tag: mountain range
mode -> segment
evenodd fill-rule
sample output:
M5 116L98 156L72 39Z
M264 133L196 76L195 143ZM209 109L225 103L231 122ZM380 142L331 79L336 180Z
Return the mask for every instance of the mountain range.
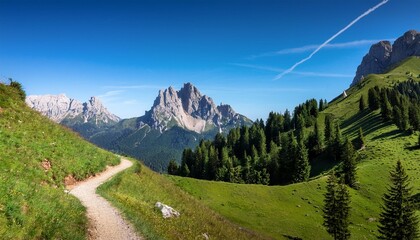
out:
M109 112L97 97L92 97L87 101L83 103L75 99L70 98L63 94L57 95L32 95L27 97L25 103L31 108L36 110L45 116L56 122L67 126L78 132L83 136L87 138L92 135L108 127L113 125L121 120L119 117Z
M121 119L108 111L96 97L92 97L89 101L82 103L74 99L71 99L64 95L52 95L28 96L26 102L29 106L58 123L65 125L80 133L85 138L101 147L120 153L125 154L141 159L154 170L165 171L168 163L172 158L180 162L182 150L187 147L195 147L201 139L213 138L218 133L227 133L231 128L252 124L251 120L235 111L230 105L222 104L216 105L210 96L203 95L192 83L186 83L178 92L172 87L160 90L150 110L142 116L128 119Z

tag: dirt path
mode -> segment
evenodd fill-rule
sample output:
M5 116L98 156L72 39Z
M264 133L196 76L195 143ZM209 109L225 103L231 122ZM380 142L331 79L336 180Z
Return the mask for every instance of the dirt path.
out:
M114 175L132 166L132 162L125 159L121 159L121 163L117 166L106 168L108 169L94 177L78 183L70 191L70 193L78 198L87 209L87 214L89 221L89 239L94 240L103 240L107 239L118 240L137 240L142 238L137 235L131 225L123 219L121 215L117 209L110 205L110 203L96 193L96 188L109 179Z

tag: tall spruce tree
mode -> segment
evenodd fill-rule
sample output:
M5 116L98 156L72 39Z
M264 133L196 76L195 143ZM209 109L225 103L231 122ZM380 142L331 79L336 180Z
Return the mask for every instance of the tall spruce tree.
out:
M366 103L364 99L364 96L362 95L359 100L359 110L360 112L366 109Z
M411 200L411 189L409 186L409 179L400 161L398 161L394 170L390 171L390 176L391 184L387 192L383 197L384 204L382 207L382 212L380 215L379 224L379 238L382 239L411 240L419 237L418 226L419 221L415 214L415 210Z
M349 224L350 200L349 193L345 185L339 183L336 177L334 171L329 177L327 183L327 191L324 196L324 203L323 214L324 220L323 224L326 228L327 232L336 240L345 240L350 238L350 232L348 228Z
M343 173L344 183L348 185L349 187L353 188L357 188L356 169L356 160L355 162L356 155L352 142L350 141L346 138L345 142L343 145L341 155L341 159L343 162Z
M294 151L294 158L295 156L294 163L294 167L293 182L300 182L307 181L309 178L311 166L310 166L308 158L308 151L305 146L305 145L302 140L298 142L297 147Z
M387 96L386 90L382 90L381 95L382 100L381 103L381 114L384 121L388 121L392 119L392 107L388 99L388 94Z
M330 115L326 115L325 118L325 122L324 135L326 144L328 145L330 144L333 137L333 120L331 116Z
M363 132L362 128L360 126L359 131L357 141L359 145L360 149L363 149L364 148L366 143Z

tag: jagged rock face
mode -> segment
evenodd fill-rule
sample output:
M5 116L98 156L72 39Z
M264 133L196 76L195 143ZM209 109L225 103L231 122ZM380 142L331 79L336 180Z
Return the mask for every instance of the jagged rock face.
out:
M390 41L381 41L371 46L369 53L364 56L362 63L358 66L357 71L352 84L353 84L369 74L374 74L383 73L389 65L391 52L392 52L392 47Z
M419 32L413 30L406 32L403 36L397 39L394 43L392 49L392 55L390 63L392 65L401 61L411 56L420 56L420 32Z
M174 126L179 126L189 130L201 133L215 127L222 129L226 123L233 123L236 121L250 121L243 116L237 113L228 105L224 105L216 106L213 100L209 97L205 95L202 95L198 89L190 83L186 83L178 92L172 86L164 90L160 90L158 95L150 111L146 112L145 116L140 118L140 127L146 124L161 131L164 131Z
M82 103L74 99L69 98L63 94L58 95L31 95L26 98L26 104L30 107L40 112L55 122L60 123L65 120L83 121L83 123L92 122L96 125L105 124L109 124L117 122L121 119L108 111L96 97L92 97L88 102Z
M420 56L420 33L414 30L410 30L396 40L393 45L388 41L381 41L371 46L369 53L365 55L361 63L358 67L355 76L351 85L353 86L360 81L365 77L370 74L378 74L383 73L389 69L393 65L411 56Z
M87 122L94 118L96 124L103 123L107 124L110 123L117 122L121 119L115 115L109 112L100 101L99 99L95 97L91 97L91 99L87 102L83 103L84 108L83 113L83 118L84 122Z
M30 107L40 112L52 120L58 123L67 117L73 118L83 113L83 107L82 103L74 99L69 99L64 93L59 95L31 95L26 98L26 104Z

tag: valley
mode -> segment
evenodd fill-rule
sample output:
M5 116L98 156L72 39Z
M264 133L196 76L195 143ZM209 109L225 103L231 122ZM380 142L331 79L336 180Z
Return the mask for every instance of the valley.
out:
M0 2L0 157L0 240L125 240L132 239L169 240L282 239L307 240L420 239L420 41L419 22L414 10L420 8L419 0L380 0L349 2L341 1L240 1L158 1L32 1L6 0Z

